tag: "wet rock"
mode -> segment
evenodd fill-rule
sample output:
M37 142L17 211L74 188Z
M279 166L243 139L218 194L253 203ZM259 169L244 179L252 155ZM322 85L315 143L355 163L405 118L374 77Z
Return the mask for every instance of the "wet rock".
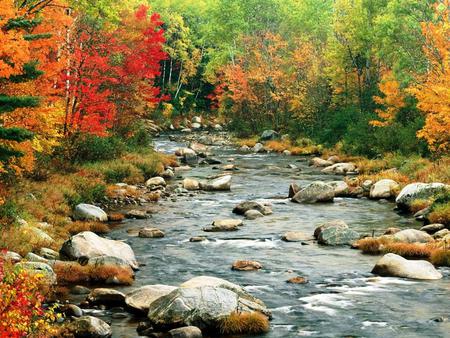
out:
M337 228L348 229L348 226L344 221L340 220L333 220L324 223L320 225L315 229L313 237L314 236L317 240L318 238L322 232L324 230L328 228Z
M151 323L156 327L169 327L196 326L202 329L215 329L220 320L234 312L248 312L268 310L259 303L253 302L228 289L219 287L204 286L200 287L181 287L167 295L160 298L150 305L148 317Z
M254 271L258 270L262 268L262 266L259 262L250 260L238 260L234 262L232 266L232 270L241 271Z
M191 133L192 131L192 129L188 128L182 128L181 131L183 133Z
M40 248L39 253L40 256L46 259L55 260L55 259L59 259L59 253L49 248Z
M6 261L8 261L14 263L20 262L22 259L21 255L17 253L12 251L8 251L4 252L5 251L0 251L0 258L1 258Z
M393 180L389 179L382 179L371 186L369 195L371 199L388 199L395 196L397 192L400 188L399 184Z
M256 218L264 217L264 215L260 212L257 210L247 210L244 215L246 219L251 220L258 219Z
M309 235L304 234L303 232L295 231L289 231L284 234L281 239L284 241L289 242L295 242L308 241L313 239L313 237Z
M414 229L406 229L398 232L393 235L393 239L396 241L406 243L426 243L434 240L433 239L429 234L424 231L422 231Z
M198 190L200 189L200 185L198 181L194 179L189 178L185 178L183 181L183 188L189 191Z
M272 211L269 206L261 204L261 203L254 201L244 201L235 206L233 210L233 213L240 215L245 215L245 213L249 210L256 210L263 214L264 215L268 215L272 213Z
M344 197L349 195L349 187L347 183L343 181L334 181L326 183L333 187L334 191L335 197Z
M365 190L361 187L352 187L354 188L350 188L349 195L349 196L357 198L360 198L364 196L365 194Z
M93 205L82 203L83 204L78 204L75 208L73 216L75 220L83 220L98 221L105 222L109 219L105 211L98 207Z
M139 230L138 237L145 238L161 238L165 236L164 232L157 228L154 228L146 227L144 228Z
M448 229L443 229L439 231L437 231L437 232L433 234L433 238L439 240L439 239L443 239L444 238L450 234L450 230Z
M190 150L191 149L197 154L203 153L207 153L208 149L206 145L196 142L191 142L189 146Z
M42 275L43 277L42 281L47 285L53 285L57 284L57 277L51 266L45 263L41 262L19 262L14 265L15 268L23 270L31 275Z
M145 183L145 185L150 188L153 188L159 186L164 187L166 186L166 182L163 177L162 177L159 176L148 179Z
M298 276L291 278L285 282L292 284L304 284L308 283L308 282L307 278L299 276Z
M265 152L264 145L260 143L257 143L253 146L252 151L255 153L261 153Z
M82 317L83 315L83 310L74 304L66 304L61 308L61 312L63 312L64 313L66 317Z
M333 246L346 245L351 245L352 243L360 238L360 235L356 232L350 229L341 228L337 227L331 227L323 230L318 237L318 242L323 245Z
M420 227L420 231L424 231L429 234L432 235L437 232L443 229L445 229L445 226L442 224L434 223L436 224L431 224L424 226L421 229Z
M166 295L175 290L177 288L173 286L164 285L160 284L154 285L147 285L136 289L126 294L125 301L126 305L130 308L135 311L148 313L148 311L150 304L161 297Z
M430 262L422 260L408 260L396 254L388 253L381 258L376 264L372 271L372 273L382 276L408 278L412 279L431 280L442 279L442 274L438 272Z
M75 285L70 289L70 293L74 295L81 295L88 294L92 291L90 289L84 286L80 285Z
M125 294L119 291L113 289L105 288L96 288L90 292L86 299L90 304L97 305L120 306L125 306Z
M215 124L214 127L215 130L218 131L222 131L223 129L223 127L219 124Z
M300 188L296 183L291 183L289 187L288 196L288 198L292 198L293 197L299 192Z
M384 235L392 235L402 230L399 228L394 227L390 227L385 230Z
M199 159L197 155L195 154L194 154L187 153L183 155L182 162L190 166L195 166L199 164Z
M207 237L201 236L196 236L192 237L188 240L191 242L201 242L207 240Z
M353 174L357 173L357 169L354 163L336 163L323 169L322 172L328 174L341 174L339 175Z
M110 327L107 323L100 319L95 317L89 316L84 316L76 319L67 326L68 332L72 334L76 337L103 338L111 337L112 331Z
M303 188L296 194L292 197L291 201L298 203L307 203L328 202L332 202L334 198L334 188L328 184L318 181L306 185L308 186Z
M243 224L242 220L232 219L225 219L221 220L215 220L210 227L205 227L203 230L207 232L213 232L232 231L237 231L239 226L242 226Z
M189 148L179 148L175 150L175 155L178 156L183 156L187 154L190 155L196 155L196 152L193 150Z
M173 329L169 331L169 334L171 338L203 338L201 330L197 327L193 326L185 326L187 327L176 328L178 329Z
M205 190L206 191L227 191L231 190L231 186L232 176L230 175L226 175L210 181L204 184L200 184L201 189Z
M135 219L148 219L150 216L145 211L141 210L136 210L135 209L128 211L126 214L126 218Z
M125 261L134 269L138 269L138 265L133 251L129 245L123 242L104 238L101 237L92 232L86 231L73 236L64 243L60 251L60 255L72 260L76 260L83 257L90 258L101 256L109 256L116 257Z
M397 206L401 209L405 210L409 210L413 201L417 199L427 199L445 191L449 189L449 186L441 183L411 183L404 187L399 194L396 199Z
M414 214L414 218L421 221L425 220L427 216L430 212L431 208L429 207L425 207Z
M278 139L279 135L276 131L272 130L264 130L260 137L260 141L266 141Z
M238 170L236 166L233 164L227 164L229 165L225 165L221 167L222 170L227 171L231 171Z
M311 159L309 163L311 166L318 167L327 167L333 165L334 162L329 161L318 157L315 157Z

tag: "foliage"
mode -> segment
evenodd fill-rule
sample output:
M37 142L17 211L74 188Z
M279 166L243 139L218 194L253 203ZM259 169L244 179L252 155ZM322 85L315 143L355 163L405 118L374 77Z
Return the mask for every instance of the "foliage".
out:
M241 313L235 312L226 317L220 321L219 325L219 329L222 334L258 334L265 333L269 331L270 326L268 318L264 315L258 312L250 312L252 313L244 312Z

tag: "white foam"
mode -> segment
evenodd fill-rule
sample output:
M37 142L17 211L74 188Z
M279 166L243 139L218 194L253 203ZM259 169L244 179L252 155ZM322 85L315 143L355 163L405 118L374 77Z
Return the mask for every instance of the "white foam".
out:
M363 322L362 323L362 328L365 328L373 326L384 327L385 327L389 324L385 322L377 322L365 321Z
M251 285L249 286L245 286L244 289L245 290L249 292L256 292L269 291L273 291L273 289L271 286L267 285Z
M311 336L319 333L319 331L313 331L301 330L297 332L299 336Z
M272 312L277 312L286 314L289 313L294 312L293 306L284 306L280 307L271 309Z
M299 299L307 304L302 305L307 309L316 311L323 312L331 316L335 315L337 311L333 308L337 308L341 309L350 307L354 304L352 302L346 299L342 295L338 294L322 293L324 294L318 294L311 296L303 297Z
M276 248L277 246L276 242L271 240L253 240L241 239L238 239L234 240L218 240L209 242L213 245L218 246L224 245L241 248L247 247L260 248Z

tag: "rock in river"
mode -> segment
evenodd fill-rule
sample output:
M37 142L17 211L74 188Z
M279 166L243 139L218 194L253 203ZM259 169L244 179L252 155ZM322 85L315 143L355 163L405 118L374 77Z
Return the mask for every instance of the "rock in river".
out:
M73 217L77 220L83 220L98 221L105 222L109 219L105 211L98 207L90 204L81 203L76 206L74 212Z
M262 266L259 262L255 261L247 260L238 260L234 262L232 266L232 270L243 271L253 271L258 270L262 268Z
M123 242L104 238L101 237L92 232L86 231L73 236L64 243L60 251L61 256L65 256L69 259L76 260L83 257L90 258L101 256L110 256L119 258L125 261L134 269L138 269L138 265L133 251L129 245Z
M147 180L145 184L147 187L151 188L159 186L165 187L166 186L166 182L163 177L162 177L156 176L158 177L154 177Z
M433 237L424 231L422 231L414 229L406 229L396 233L393 235L393 239L399 242L410 243L426 243L432 241L433 241Z
M129 308L136 311L148 313L148 310L151 303L163 296L168 294L176 289L176 287L167 285L157 284L155 285L149 285L143 286L132 291L127 294L126 293L125 302Z
M247 210L244 215L246 219L252 220L265 216L262 213L257 210Z
M400 209L409 210L413 201L417 199L427 199L449 189L449 186L441 183L411 183L403 188L397 197L396 200L397 205Z
M328 174L340 174L338 175L352 174L357 173L357 169L354 163L336 163L323 169L322 172Z
M125 303L125 295L121 292L113 289L107 288L96 288L90 292L86 299L90 304L94 304L98 305L99 304L113 306L123 306Z
M244 215L248 210L256 210L263 214L264 215L268 215L272 213L272 211L269 206L267 206L255 201L244 201L235 206L233 210L233 213L240 215Z
M434 224L430 224L422 227L422 228L419 230L424 231L431 235L441 230L445 229L445 227L443 224L435 223Z
M202 230L209 232L234 231L238 230L238 227L243 225L243 224L242 220L234 219L224 219L222 220L215 220L210 227L206 227Z
M224 176L223 176L207 182L208 183L201 184L201 188L206 191L229 191L231 188L232 175L226 175Z
M67 330L76 337L99 338L104 338L111 337L112 331L110 327L107 323L100 319L95 317L89 316L84 316L74 320L67 326Z
M171 338L203 338L201 330L197 327L193 326L186 326L179 328L173 329L169 331L169 334Z
M281 239L284 241L289 242L296 242L312 240L313 238L312 236L304 234L303 232L295 231L289 231L284 234Z
M350 245L356 240L360 238L358 233L348 228L348 225L344 222L340 220L334 220L323 224L316 228L314 233L314 237L317 238L319 243L325 245L335 246L342 245Z
M139 230L138 236L142 238L161 238L165 236L164 232L157 228L154 228L146 227L144 228Z
M371 186L370 191L370 198L375 199L387 199L393 197L395 197L395 195L398 191L400 189L400 185L396 182L394 180L388 179L382 179Z
M200 189L200 185L198 181L194 179L189 178L185 178L183 181L183 187L184 189L192 191L193 190L198 190Z
M297 193L294 196L291 200L298 203L306 203L327 202L332 202L334 198L334 188L328 184L318 181L311 183L302 189Z
M400 277L414 279L431 280L442 279L442 274L434 268L434 267L430 262L422 260L408 260L396 254L388 253L381 258L376 264L372 271L372 273L382 276Z

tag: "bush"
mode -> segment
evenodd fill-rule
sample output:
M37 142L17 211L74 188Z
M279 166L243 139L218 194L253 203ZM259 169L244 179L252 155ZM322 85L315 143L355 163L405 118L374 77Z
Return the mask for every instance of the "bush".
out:
M250 312L252 313L245 312L241 313L235 312L222 320L219 324L219 329L222 334L259 334L268 332L270 328L269 322L268 318L264 315L258 312Z
M4 203L4 204L0 205L0 222L4 224L11 224L15 222L17 218L20 214L19 210L17 206L13 201L9 200Z
M128 138L126 143L131 149L138 150L141 148L146 148L151 146L152 142L152 138L150 132L143 127L139 127L133 134L130 138Z
M77 134L64 143L60 149L66 159L71 161L73 163L79 163L101 161L114 159L122 155L126 148L124 142L119 138L114 136L108 137L102 137L86 134Z
M447 191L437 196L435 200L432 204L430 208L430 212L428 216L429 221L433 223L440 223L446 225L450 225L450 192Z
M65 192L64 196L68 203L71 208L75 208L75 206L81 203L92 203L100 201L105 197L106 193L106 187L101 181L97 179L97 180L80 176L74 183L74 192Z

